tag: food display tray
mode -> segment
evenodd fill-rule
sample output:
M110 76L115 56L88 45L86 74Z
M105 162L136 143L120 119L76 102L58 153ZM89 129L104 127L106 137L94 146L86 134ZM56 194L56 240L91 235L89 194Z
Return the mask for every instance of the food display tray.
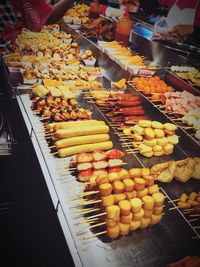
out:
M200 232L196 222L190 222L189 218L179 210L173 200L178 198L183 191L189 193L200 189L198 181L193 179L184 184L174 181L168 184L159 183L160 189L165 195L165 205L163 218L159 224L146 229L140 229L128 235L112 241L103 236L97 236L86 239L83 238L104 230L99 228L94 231L88 230L89 224L78 226L78 222L85 220L85 216L75 216L75 211L82 208L72 203L76 195L82 192L82 183L76 180L76 173L70 173L65 169L72 157L62 158L57 158L50 149L45 138L43 124L37 115L34 115L30 107L31 105L30 95L16 89L17 95L16 97L42 170L56 211L67 242L75 264L75 266L96 267L102 266L109 267L114 266L119 267L123 266L128 267L162 267L187 255L199 255L199 240ZM179 127L178 134L180 137L180 142L176 147L172 155L159 157L146 158L138 154L126 154L123 158L127 164L124 168L141 167L151 167L155 164L173 159L175 160L182 159L188 156L200 156L198 143L194 140ZM116 81L122 78L131 79L130 73L124 70L99 49L97 45L76 32L77 41L81 49L91 49L97 60L99 65L104 69L105 75L102 79L105 87L110 88L110 81ZM124 146L125 142L122 139L118 130L111 125L105 114L92 100L88 104L83 91L77 99L80 106L91 110L93 119L104 120L106 124L110 126L110 136L115 148L125 152L129 147ZM126 91L132 93L141 95L142 104L150 120L157 120L163 123L168 122L172 122L172 120L155 107L147 98L133 87L129 85ZM167 72L162 71L158 74L167 80ZM12 74L8 77L12 80ZM181 87L176 88L181 90Z

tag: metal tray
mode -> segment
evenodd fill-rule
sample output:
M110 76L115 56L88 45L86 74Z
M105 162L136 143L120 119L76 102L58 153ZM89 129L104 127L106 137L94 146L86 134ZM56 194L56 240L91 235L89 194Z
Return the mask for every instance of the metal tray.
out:
M74 225L77 221L73 215L73 210L78 208L70 204L75 194L81 192L80 184L72 174L68 175L64 169L58 167L68 163L69 158L63 159L59 159L52 156L43 135L41 134L42 124L32 112L30 108L31 102L28 94L23 94L16 97L23 103L22 112L28 117L37 141L40 152L49 171L49 175L60 203L65 219L65 228L61 222L65 236L69 230L74 244L68 243L69 247L74 246L78 253L73 254L74 262L78 257L81 263L80 266L90 267L95 266L116 266L149 267L153 266L158 267L162 267L169 263L188 255L200 255L199 244L199 239L192 239L192 237L199 237L199 230L195 229L196 223L191 223L188 219L175 205L171 200L176 199L183 192L187 192L196 191L200 189L198 182L191 179L188 183L184 184L174 181L169 184L160 184L161 190L166 194L165 209L165 214L163 220L157 225L150 228L136 231L128 236L120 238L111 242L104 237L97 237L87 240L82 240L83 234L79 233L84 230L84 235L91 235L91 231L87 228L78 228ZM159 162L163 162L170 159L181 159L187 156L199 156L199 148L195 149L191 145L191 139L180 128L178 134L180 134L182 140L171 156L147 159L142 156L133 154L126 155L124 159L128 164L126 168L143 166L149 167ZM77 41L82 49L91 49L98 60L99 66L103 67L106 74L103 80L106 87L110 87L110 80L116 81L123 77L129 79L131 75L98 49L97 45L83 37L79 37ZM78 99L80 106L90 109L93 113L93 118L104 120L110 127L110 134L115 147L123 151L126 150L119 141L118 132L109 122L104 113L95 104L87 103L83 95L80 95ZM150 119L155 119L163 122L172 121L151 104L148 99L142 96L143 105ZM135 94L138 94L134 88L130 86L127 90ZM175 207L173 211L169 211L168 207ZM79 220L85 219L81 216Z

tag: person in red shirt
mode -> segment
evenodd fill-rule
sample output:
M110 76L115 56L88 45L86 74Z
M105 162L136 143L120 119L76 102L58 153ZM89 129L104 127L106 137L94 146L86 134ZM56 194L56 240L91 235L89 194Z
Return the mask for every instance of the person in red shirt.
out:
M168 39L168 38L172 40L178 41L191 36L199 42L200 40L200 0L157 0L157 5L165 6L168 10L168 13L166 17L161 17L160 20L155 23L154 31L160 33L154 35L157 37L162 37ZM139 10L140 6L142 8L146 6L151 4L148 0L126 0L135 5L135 9ZM153 0L152 5L155 4Z
M15 40L18 34L21 32L22 28L26 28L32 31L40 31L44 24L49 24L57 22L65 13L70 4L71 4L72 0L62 0L53 6L49 4L44 0L1 0L0 5L0 47L2 51L8 49Z

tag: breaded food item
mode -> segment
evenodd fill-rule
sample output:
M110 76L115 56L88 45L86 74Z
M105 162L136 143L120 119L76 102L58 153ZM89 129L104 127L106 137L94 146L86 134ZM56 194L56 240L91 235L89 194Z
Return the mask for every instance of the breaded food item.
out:
M130 225L129 224L121 223L120 221L119 225L120 231L120 235L128 235L130 229Z
M138 142L141 142L143 140L143 136L135 133L135 134L132 135L133 139Z
M179 136L175 135L171 135L170 137L170 134L167 138L169 143L173 145L174 145L178 144L179 140Z
M102 197L103 196L107 196L111 194L112 192L112 185L109 183L103 183L105 184L100 184L99 187L99 191Z
M188 181L192 176L193 172L194 174L195 164L195 160L191 158L187 158L183 160L176 161L176 168L174 174L174 178L179 181L184 183Z
M134 231L140 228L141 223L139 219L138 221L131 221L130 226L130 231Z
M173 132L177 130L179 128L177 126L171 123L165 123L164 125L164 129L166 129L168 131Z
M142 207L137 213L133 213L133 220L138 221L136 220L141 220L143 218L144 214L144 210Z
M121 194L113 194L114 198L114 203L117 204L122 200L125 200L126 199L126 195L123 193L119 193Z
M144 132L144 128L143 128L140 126L136 124L136 125L133 126L133 130L135 134L142 135Z
M107 207L114 205L114 200L115 200L113 195L111 193L110 195L102 197L102 206Z
M146 153L151 153L152 151L152 147L150 146L144 145L146 144L140 144L139 147L140 152L142 155Z
M173 153L174 145L173 145L169 143L165 145L164 144L163 149L166 155L168 155L172 153Z
M136 191L139 190L143 190L145 186L145 180L142 178L135 178L134 181L134 188Z
M143 141L145 145L153 147L157 145L157 139L153 138L155 139L148 140L150 139L143 139Z
M153 148L153 152L162 152L163 151L163 147L159 145L155 145Z
M129 169L130 178L142 177L143 176L142 171L144 169L140 168L133 168Z
M146 228L150 225L151 221L151 219L149 218L144 218L144 216L141 220L141 223L140 228L142 229Z
M130 224L133 218L133 213L128 214L130 215L125 216L121 216L120 218L120 222L126 224Z
M138 123L139 126L144 128L148 127L149 129L152 125L150 124L152 124L150 120L139 120Z
M153 151L149 152L141 152L141 154L145 157L149 158L153 156L154 155Z
M142 206L142 200L139 198L134 198L130 200L131 208L132 212L135 213L139 212Z
M107 227L107 236L112 239L116 239L120 234L120 228L118 223L116 226L112 227Z
M123 181L125 192L132 192L134 187L134 181L131 179L124 179Z
M153 127L151 128L158 129L163 129L164 127L165 126L161 123L157 121L152 121L151 126Z
M152 155L159 157L165 154L164 151L156 151L152 153L154 154Z
M128 171L124 169L123 169L119 171L118 176L120 180L127 179L131 178L130 177L129 171Z
M167 182L167 183L171 182L174 177L174 175L176 167L175 161L169 161L167 162L166 162L154 165L151 169L151 176L152 174L155 178L155 180L157 180L161 182Z
M152 225L156 224L160 222L163 216L162 214L156 215L157 214L152 214L151 217L151 225Z
M120 210L119 206L115 205L111 205L113 206L106 207L106 217L113 220L117 222L120 220Z
M195 164L194 171L192 175L193 178L200 180L200 158L199 157L195 157L197 158L194 158Z
M122 216L126 216L129 215L129 214L131 210L131 205L130 201L126 200L121 200L118 205L119 205L120 209L120 213Z
M154 198L151 196L147 195L142 198L143 204L143 208L146 210L153 210L154 204Z
M159 215L163 212L164 206L162 205L163 206L154 207L153 212L153 214L158 215Z
M152 195L152 196L154 200L154 207L158 207L163 205L165 197L163 193L159 192L155 193Z
M150 168L142 168L142 175L143 177L146 176L150 175Z
M146 187L142 190L137 191L137 195L135 195L139 198L141 198L147 195L148 193L148 189Z
M149 140L153 139L154 137L155 139L155 133L153 129L151 128L145 128L144 131L144 137Z
M165 132L161 129L154 129L155 137L157 138L161 138L165 137Z
M163 146L167 144L168 142L168 141L167 137L162 137L164 138L157 138L157 144Z
M123 182L119 181L114 181L112 185L114 193L119 194L123 192L125 187Z

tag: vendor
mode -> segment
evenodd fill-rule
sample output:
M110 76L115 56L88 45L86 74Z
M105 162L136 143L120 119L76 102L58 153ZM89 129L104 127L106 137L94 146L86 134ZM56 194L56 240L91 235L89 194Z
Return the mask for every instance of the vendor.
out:
M160 34L155 34L154 36L161 39L169 39L177 41L184 39L188 37L193 37L196 41L200 42L200 0L157 0L158 4L167 7L168 13L166 17L162 17L155 23L154 27L154 31ZM139 0L128 0L136 5L137 11L141 7L145 6L149 1Z
M62 0L53 6L47 4L45 0L37 0L39 1L31 0L1 0L0 3L0 51L8 49L15 40L18 34L21 32L22 28L26 28L32 31L40 31L40 30L44 24L49 24L57 22L65 13L70 4L71 4L72 0Z

